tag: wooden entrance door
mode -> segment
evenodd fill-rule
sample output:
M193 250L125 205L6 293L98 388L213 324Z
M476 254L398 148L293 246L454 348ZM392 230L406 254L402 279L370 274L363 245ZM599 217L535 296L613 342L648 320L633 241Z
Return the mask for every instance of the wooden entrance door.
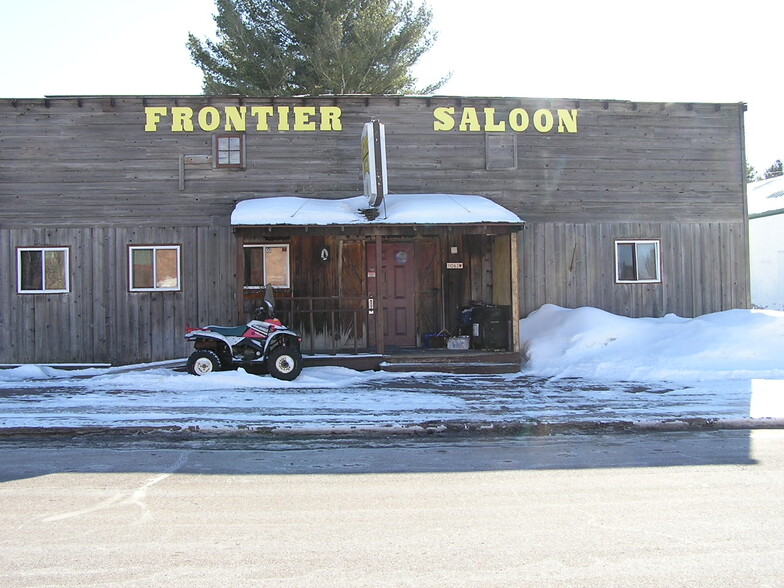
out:
M415 272L414 245L410 242L386 242L381 244L381 267L377 268L376 243L369 243L367 247L367 268L369 296L375 299L375 304L382 309L384 332L384 345L401 346L416 346L415 281ZM383 295L379 301L379 281L383 281Z

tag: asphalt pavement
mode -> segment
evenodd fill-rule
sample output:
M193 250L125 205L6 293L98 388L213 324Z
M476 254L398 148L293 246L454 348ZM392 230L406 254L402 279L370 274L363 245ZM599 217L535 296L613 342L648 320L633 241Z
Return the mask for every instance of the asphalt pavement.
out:
M621 587L701 586L748 587L780 586L784 571L784 431L702 431L554 436L455 441L435 438L383 441L302 441L283 449L274 444L171 443L168 447L116 437L107 443L3 442L0 458L0 583L4 588L111 586L135 587L292 586L387 587L441 585L454 586Z

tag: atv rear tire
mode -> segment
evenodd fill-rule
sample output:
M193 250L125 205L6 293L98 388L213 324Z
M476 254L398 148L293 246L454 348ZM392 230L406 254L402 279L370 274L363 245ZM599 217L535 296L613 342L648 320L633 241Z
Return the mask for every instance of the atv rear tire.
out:
M290 381L295 379L301 372L303 365L303 361L300 352L289 347L283 346L279 346L272 350L269 355L267 361L268 370L269 374L278 379Z
M219 357L214 351L208 350L197 350L190 355L187 362L187 372L193 375L200 376L217 371L221 371L221 362Z

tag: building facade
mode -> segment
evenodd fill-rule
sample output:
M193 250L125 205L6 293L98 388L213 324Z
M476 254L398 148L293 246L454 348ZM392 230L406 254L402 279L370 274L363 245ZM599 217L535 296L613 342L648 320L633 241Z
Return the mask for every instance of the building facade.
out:
M749 305L748 235L744 185L743 104L669 104L620 101L463 97L347 96L272 98L186 96L87 96L0 100L0 363L131 363L183 357L189 352L182 336L185 324L230 324L245 321L267 284L272 284L286 319L303 332L306 353L422 346L425 334L460 331L460 309L479 304L505 309L511 326L506 348L518 349L517 319L548 302L567 307L592 306L626 316L696 315ZM279 206L294 197L308 203L345 202L363 192L360 140L363 124L376 119L385 125L389 193L420 196L421 212L396 223L385 222L385 205L356 207L366 220L347 222L330 212L306 222L286 222ZM481 197L524 221L444 218L428 194ZM242 202L262 202L254 221L232 221Z
M748 196L751 288L751 304L755 308L783 311L784 307L784 242L781 237L784 232L784 175L748 184L747 188Z

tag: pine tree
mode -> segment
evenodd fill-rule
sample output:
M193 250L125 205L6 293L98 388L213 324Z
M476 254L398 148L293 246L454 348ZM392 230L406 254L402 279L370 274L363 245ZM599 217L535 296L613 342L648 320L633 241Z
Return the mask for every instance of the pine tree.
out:
M429 31L432 14L424 4L415 9L411 0L216 0L217 41L201 41L190 33L187 45L194 63L204 72L203 91L207 94L275 95L326 94L374 94L431 93L445 83L448 77L419 90L410 69L435 41L436 34Z
M752 164L746 163L746 182L751 183L757 181L761 179L756 169Z
M766 169L764 176L764 179L769 179L780 176L784 174L782 162L781 160L776 160L773 165Z

